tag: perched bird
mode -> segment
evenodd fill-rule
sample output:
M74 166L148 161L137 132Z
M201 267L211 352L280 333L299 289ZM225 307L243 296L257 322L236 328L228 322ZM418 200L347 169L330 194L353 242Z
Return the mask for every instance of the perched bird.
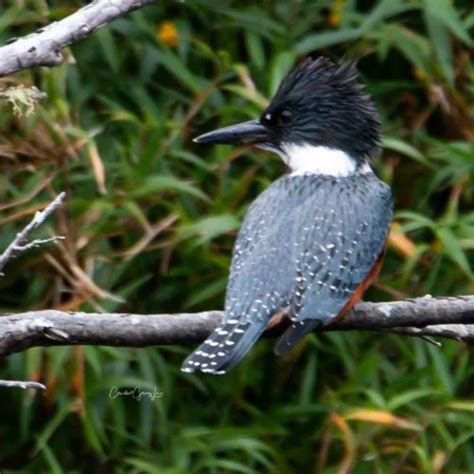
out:
M377 150L380 137L379 116L372 101L357 81L357 70L352 62L334 63L323 57L306 59L283 80L269 105L258 119L219 129L199 136L195 142L213 144L248 144L277 153L289 167L289 172L274 182L251 205L245 217L234 248L225 303L225 315L221 325L183 362L182 371L189 372L225 373L242 359L266 328L271 318L284 307L292 323L276 343L275 352L281 355L317 326L343 316L357 303L380 269L392 214L392 200L390 188L375 176L368 161Z

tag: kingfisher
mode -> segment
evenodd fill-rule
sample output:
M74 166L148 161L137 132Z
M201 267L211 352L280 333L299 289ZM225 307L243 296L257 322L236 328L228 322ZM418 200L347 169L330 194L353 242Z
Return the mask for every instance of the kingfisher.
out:
M250 145L276 153L288 167L288 172L270 185L250 206L241 226L233 251L222 322L204 342L185 359L182 371L223 374L237 364L247 353L276 316L283 313L292 321L275 345L274 352L278 355L287 351L309 332L346 315L361 298L363 293L375 278L381 266L392 216L392 196L390 188L375 175L369 161L379 149L380 133L380 119L373 102L358 81L356 65L351 61L334 62L324 57L306 59L284 78L270 103L259 118L209 132L194 139L198 143L215 144Z

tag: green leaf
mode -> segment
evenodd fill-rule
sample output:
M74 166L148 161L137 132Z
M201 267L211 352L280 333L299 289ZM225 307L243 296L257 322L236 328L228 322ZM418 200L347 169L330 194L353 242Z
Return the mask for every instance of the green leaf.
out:
M152 193L159 193L165 191L169 191L176 192L180 194L188 194L204 201L209 201L209 198L203 192L192 185L186 182L170 176L151 176L144 181L143 185L131 192L131 197L140 197L148 195Z
M435 232L439 240L442 242L444 251L450 258L453 262L457 264L462 271L471 279L474 278L468 261L466 255L463 250L457 237L450 229L445 227L440 228L436 228Z
M246 32L245 36L246 46L248 52L253 66L260 70L265 66L265 55L261 37L251 32Z
M192 225L184 226L179 231L186 236L195 236L199 237L197 244L203 244L221 235L237 229L240 224L238 219L233 214L222 214L224 215L208 217L200 220Z
M274 60L272 61L271 66L269 77L269 92L271 96L275 93L279 85L283 79L288 73L294 65L297 60L297 55L292 51L284 50L276 55Z
M23 8L18 5L16 5L4 10L2 5L2 13L0 16L0 33L6 30L20 18L24 15Z
M305 54L324 48L346 42L355 40L361 37L362 32L360 28L346 28L348 29L343 29L309 35L299 42L293 47L294 51L299 54Z
M452 86L454 83L454 79L453 62L451 41L446 26L437 17L433 15L428 6L430 2L425 2L425 20L435 53L439 61L441 68L441 70L448 83Z
M309 404L312 400L312 395L315 389L317 381L317 358L315 354L312 354L309 359L308 363L304 369L303 376L299 398L299 404L304 405Z
M365 33L368 32L383 21L391 17L418 7L402 1L386 0L380 0L376 5L364 19L360 27L361 33Z
M410 158L427 166L432 166L424 155L415 148L408 143L398 138L394 137L385 136L382 140L382 144L384 148L392 150L404 155Z
M390 399L387 406L390 411L394 411L405 405L409 404L417 400L435 395L439 395L441 393L439 391L432 389L415 389L400 394Z
M432 60L431 54L432 50L429 42L427 38L402 25L392 23L381 28L379 32L379 37L381 38L385 37L392 47L398 49L406 58L410 62L416 67L427 74Z
M95 453L101 456L106 456L94 422L87 409L83 417L82 421L84 433L84 437L87 441L89 445Z
M48 442L55 432L61 425L70 414L74 403L74 401L70 401L67 403L63 403L61 407L57 408L54 415L45 425L41 433L37 434L36 442L33 451L34 454L40 452L47 446Z
M118 74L120 67L119 54L118 54L116 38L113 35L110 28L106 27L100 29L94 34L96 34L103 53L106 60L112 70L116 74Z
M167 69L168 73L172 75L186 87L193 92L196 93L200 92L204 88L206 88L206 84L202 77L192 72L187 66L176 54L169 50L165 49L160 49L156 48L154 53L162 65Z
M207 468L216 468L219 470L216 472L230 472L248 474L253 474L255 471L251 468L245 464L240 462L227 459L214 459L210 458L206 463Z
M459 16L457 11L450 0L424 0L428 15L431 15L435 17L443 24L455 35L468 46L473 46L473 41L468 32L464 26Z
M207 284L201 289L195 289L190 297L185 301L184 306L186 308L190 308L197 305L216 297L224 292L228 281L227 277L225 277Z
M64 472L59 462L52 449L48 448L50 447L46 445L42 447L42 453L48 465L48 472L52 474L61 474Z
M220 10L223 14L234 20L231 26L237 26L241 28L243 27L258 34L271 38L276 35L284 35L285 31L284 26L279 22L274 20L268 15L261 15L257 10L255 13L249 10L238 10L229 8Z
M433 229L436 225L434 221L418 213L410 211L399 211L394 215L398 219L407 219L409 222L409 224L403 224L402 227L403 231L407 232L407 227L408 225L412 228L410 230L427 227L425 228Z
M238 85L227 85L222 87L223 90L226 90L246 99L258 106L260 109L264 109L268 104L268 99L258 92L258 91L250 89L246 87Z
M444 390L446 394L453 395L455 390L455 384L448 365L448 362L443 355L440 350L432 345L429 345L428 350L430 354L433 364L433 371L440 385Z

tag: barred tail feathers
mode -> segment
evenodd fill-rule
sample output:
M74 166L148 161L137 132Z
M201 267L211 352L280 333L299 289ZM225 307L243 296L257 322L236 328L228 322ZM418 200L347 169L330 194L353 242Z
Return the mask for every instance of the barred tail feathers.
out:
M218 375L223 374L238 363L247 353L265 329L266 325L266 321L241 322L237 319L229 319L224 322L194 351L186 358L181 367L181 371L191 373L197 371Z

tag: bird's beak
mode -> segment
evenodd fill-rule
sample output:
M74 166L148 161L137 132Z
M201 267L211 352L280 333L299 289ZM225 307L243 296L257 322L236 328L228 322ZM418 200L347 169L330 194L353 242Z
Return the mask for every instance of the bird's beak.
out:
M266 143L269 139L269 133L266 127L261 124L259 120L252 120L250 121L244 122L215 130L196 137L193 141L198 143L213 144L228 144L239 145L243 144L248 145Z

